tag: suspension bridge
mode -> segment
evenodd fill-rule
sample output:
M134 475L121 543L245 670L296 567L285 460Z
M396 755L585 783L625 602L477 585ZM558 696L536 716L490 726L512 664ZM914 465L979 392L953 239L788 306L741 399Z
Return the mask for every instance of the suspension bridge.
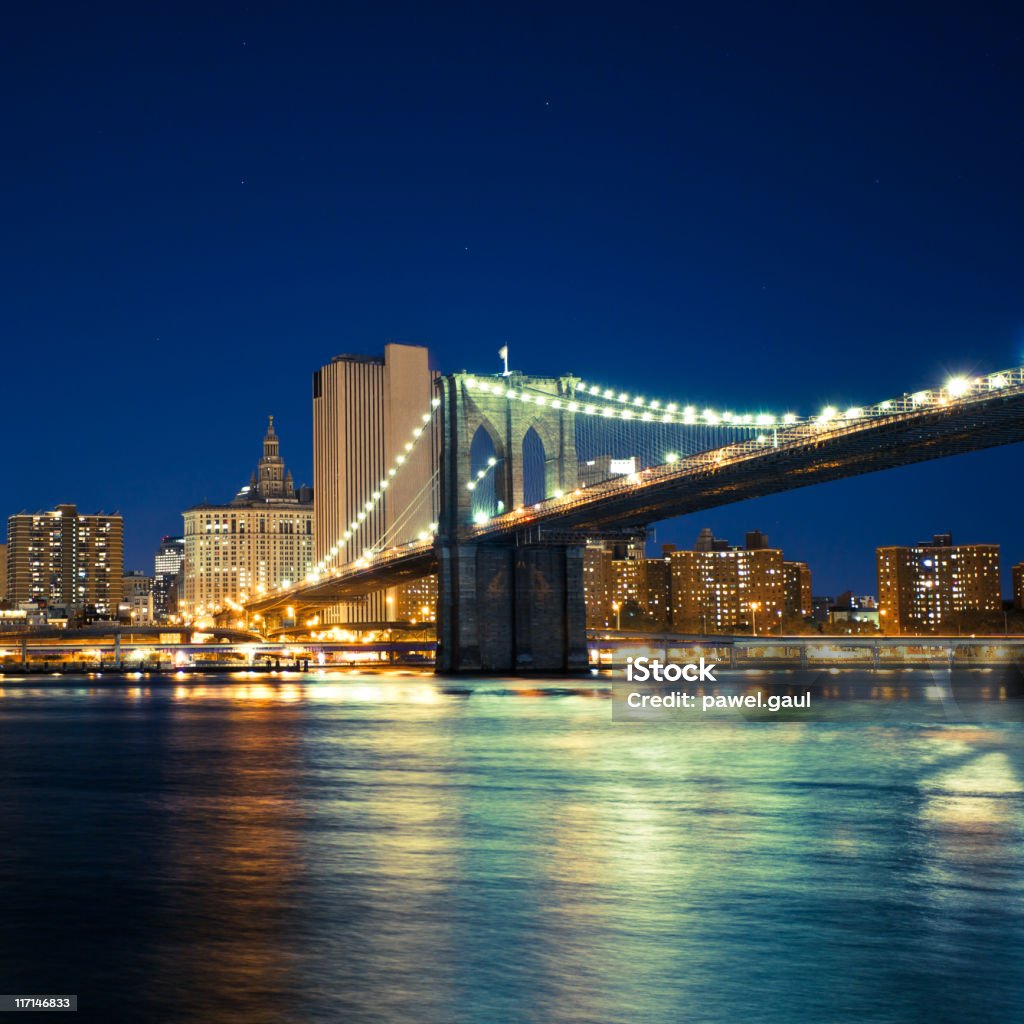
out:
M438 671L553 672L583 670L587 664L582 562L584 545L596 539L634 537L659 520L809 485L1024 440L1024 367L983 375L953 377L940 386L862 406L823 409L811 417L785 411L715 409L618 391L571 376L535 377L516 372L492 376L455 373L439 378L433 404L354 518L306 579L249 602L247 609L271 618L286 609L317 609L438 573ZM439 441L440 459L430 482L379 537L367 536L372 514L425 435Z

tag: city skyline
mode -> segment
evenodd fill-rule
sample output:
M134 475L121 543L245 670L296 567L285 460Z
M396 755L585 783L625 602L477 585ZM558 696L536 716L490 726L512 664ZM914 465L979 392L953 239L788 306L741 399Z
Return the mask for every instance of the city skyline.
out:
M160 535L179 532L181 509L222 495L262 418L272 411L291 438L296 481L313 482L309 374L342 352L377 352L388 338L431 345L439 369L498 370L497 348L509 344L511 364L538 373L574 372L639 390L663 380L666 393L714 404L791 405L808 414L826 404L860 404L940 382L948 375L1022 363L1024 316L1015 243L1024 219L1014 174L1022 142L1008 131L1020 75L1010 33L993 22L886 20L886 31L831 11L784 29L766 13L657 15L640 23L530 16L363 20L353 17L198 19L187 32L159 11L94 23L76 12L42 34L30 12L17 11L8 28L15 46L2 72L24 98L9 125L14 160L2 169L12 242L3 256L8 373L29 380L46 353L52 402L43 411L32 388L10 393L8 416L31 427L14 450L0 495L9 514L74 499L82 508L117 508L125 516L128 565L145 565ZM789 548L799 542L830 588L864 589L877 542L911 543L936 529L1001 541L1009 564L1024 559L1014 520L1020 452L1011 447L766 499L657 528L659 542L682 542L702 524L735 535L755 520ZM520 59L493 67L468 55L498 43ZM41 77L57 61L61 80Z
M757 511L774 502L782 503L795 497L792 492L744 501L700 513L652 523L648 545L654 551L663 543L672 543L686 550L694 530L709 529L716 533L745 533L755 522L758 529L767 524L773 534L796 538L798 544L806 543L807 539L801 527L765 516ZM958 530L949 531L948 523L932 523L910 528L910 532L898 538L868 540L867 570L862 561L852 557L849 548L829 544L825 549L848 556L842 561L856 567L847 577L826 577L823 572L815 569L815 580L826 579L827 585L815 586L815 593L868 592L874 589L873 562L875 549L881 546L894 545L912 546L937 530L969 534L973 533L969 517ZM908 466L833 483L819 484L796 492L798 500L816 491L858 486L893 475L924 470L947 463L969 459L979 460L1005 454L1002 448L945 458L936 463ZM1006 547L1011 553L1003 562L1000 578L1003 597L1012 596L1014 589L1011 566L1024 560L1024 537L1016 548L1007 537L997 537L990 542ZM124 564L126 570L148 564L158 540L136 538L135 548L130 548L127 539L131 534L131 524L126 519ZM228 505L227 493L231 490L226 481L215 499L204 499L195 505ZM19 509L19 514L43 513L47 508ZM801 560L815 565L815 558L801 556ZM118 506L112 504L113 514L122 515ZM308 487L299 475L297 487ZM177 513L180 518L189 509L190 505ZM791 542L781 541L779 547L791 546ZM837 535L832 541L842 540Z
M1021 107L1024 96L1024 16L1018 9L663 4L11 4L0 39L4 116L0 327L8 440L0 489L0 722L5 991L0 1010L78 1010L99 1021L599 1022L1005 1022L1020 1012L1024 911L1024 289Z

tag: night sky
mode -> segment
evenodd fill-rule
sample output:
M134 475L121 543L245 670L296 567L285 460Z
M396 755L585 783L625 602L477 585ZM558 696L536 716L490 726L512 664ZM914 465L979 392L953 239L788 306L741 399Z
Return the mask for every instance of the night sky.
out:
M227 500L250 476L271 411L297 482L312 480L310 372L339 352L379 352L387 339L430 344L439 369L498 370L497 348L508 342L513 367L544 375L569 371L624 390L718 406L816 412L825 404L865 404L940 383L952 372L991 371L1024 363L1023 26L1009 14L869 16L820 10L785 14L764 4L684 11L625 4L609 14L551 14L560 5L444 6L444 14L375 5L124 6L10 5L0 43L5 110L0 171L4 233L0 271L6 449L0 495L2 516L73 500L85 511L120 509L126 519L126 567L151 568L159 536L181 530L180 510L201 500ZM1024 556L1022 447L1016 446L813 488L657 525L657 540L691 544L702 525L739 542L745 529L761 528L792 557L811 562L815 593L875 592L873 547L952 530L959 541L1001 542L1005 572Z

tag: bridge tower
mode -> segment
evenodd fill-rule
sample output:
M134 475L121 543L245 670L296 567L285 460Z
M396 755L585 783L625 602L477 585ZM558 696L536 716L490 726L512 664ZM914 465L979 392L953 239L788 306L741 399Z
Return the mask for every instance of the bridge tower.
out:
M440 508L437 547L439 566L438 634L438 672L556 673L582 670L587 667L582 542L577 539L549 540L524 533L491 541L474 538L473 443L483 431L493 449L493 463L485 472L494 474L494 498L507 511L525 504L524 447L532 430L543 449L543 496L577 486L578 468L574 414L565 408L579 382L575 377L542 378L513 373L506 377L477 378L462 372L441 378L441 431Z

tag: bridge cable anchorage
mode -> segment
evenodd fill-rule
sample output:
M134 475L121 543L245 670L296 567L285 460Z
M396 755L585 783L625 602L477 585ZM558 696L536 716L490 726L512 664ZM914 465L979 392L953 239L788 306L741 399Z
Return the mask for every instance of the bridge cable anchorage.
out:
M338 556L344 552L344 548L362 531L368 518L384 498L385 494L408 460L422 436L430 432L441 405L439 397L431 400L431 410L421 415L421 424L413 429L410 440L405 443L401 452L394 457L391 464L377 486L361 505L361 510L340 537L336 538L328 553L306 577L306 583L316 583L328 571L335 573L341 572L346 563L337 563ZM376 554L372 546L367 546L361 558L356 560L356 564L367 561ZM432 532L436 532L437 524L431 523ZM421 489L414 502L422 495ZM404 515L406 510L399 514Z

